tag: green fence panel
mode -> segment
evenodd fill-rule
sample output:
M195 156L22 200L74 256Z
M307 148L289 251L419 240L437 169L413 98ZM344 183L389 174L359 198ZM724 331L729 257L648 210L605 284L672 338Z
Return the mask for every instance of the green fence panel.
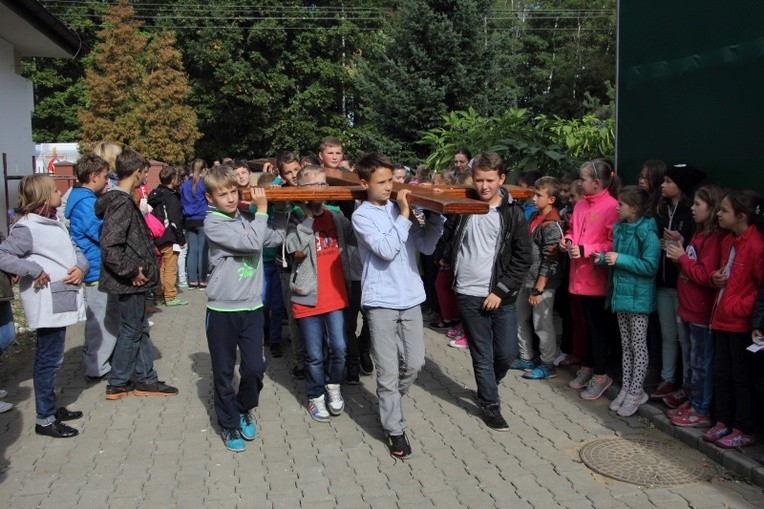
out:
M642 161L657 158L670 163L687 162L709 173L709 181L739 188L764 189L764 0L731 0L726 2L703 0L620 0L618 5L617 152L617 165L626 183L635 183Z

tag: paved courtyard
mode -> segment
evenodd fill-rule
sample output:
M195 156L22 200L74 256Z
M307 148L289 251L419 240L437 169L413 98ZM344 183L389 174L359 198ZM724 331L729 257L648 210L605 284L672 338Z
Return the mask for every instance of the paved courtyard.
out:
M57 440L34 435L34 406L30 363L5 386L16 408L0 417L0 507L102 508L106 507L257 508L467 507L668 508L764 507L762 489L745 483L677 440L683 460L704 468L704 481L670 487L638 486L613 480L591 472L579 458L579 448L596 439L621 435L665 439L645 418L619 418L607 410L608 400L585 402L566 386L568 372L549 382L525 381L512 371L500 386L504 414L511 427L510 433L493 433L483 425L472 397L474 381L468 352L449 348L444 335L426 331L427 364L404 403L414 455L408 462L396 461L388 454L378 422L373 377L362 377L360 386L343 387L347 411L327 424L315 422L306 414L304 384L291 378L292 358L271 359L259 408L254 413L259 436L240 454L225 451L213 416L210 362L204 334L204 293L187 289L183 295L192 303L184 308L166 308L152 317L156 364L161 379L180 388L179 397L128 397L114 402L104 399L105 382L86 384L81 367L82 326L68 329L66 360L58 376L58 402L86 412L83 419L71 423L82 432L75 439Z

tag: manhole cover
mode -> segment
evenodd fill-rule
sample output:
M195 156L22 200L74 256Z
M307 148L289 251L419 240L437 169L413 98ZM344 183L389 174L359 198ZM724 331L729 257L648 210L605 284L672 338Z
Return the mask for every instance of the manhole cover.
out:
M599 438L580 449L580 457L589 468L602 475L622 481L639 485L670 485L691 483L703 479L707 473L697 459L690 458L679 444L669 441L641 438Z

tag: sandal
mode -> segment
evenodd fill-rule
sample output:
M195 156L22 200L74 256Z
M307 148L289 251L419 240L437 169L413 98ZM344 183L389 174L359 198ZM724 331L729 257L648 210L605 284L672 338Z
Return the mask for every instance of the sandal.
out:
M205 288L207 287L207 283L205 282L200 282L199 284L199 288Z

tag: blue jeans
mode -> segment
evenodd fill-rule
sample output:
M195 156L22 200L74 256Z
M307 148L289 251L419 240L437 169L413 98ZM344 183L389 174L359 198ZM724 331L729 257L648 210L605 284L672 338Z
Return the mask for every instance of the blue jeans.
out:
M487 311L481 308L485 298L457 294L457 303L470 352L477 386L477 396L481 406L485 409L498 409L500 405L498 390L498 384L505 376L511 363L518 356L517 323L515 303L502 303L497 310Z
M281 267L275 262L264 262L264 277L263 308L266 325L266 327L269 332L269 344L272 345L281 343L282 320L285 312L284 307L281 284Z
M4 302L0 302L0 355L2 355L13 342L16 336L11 304L8 300Z
M708 327L682 321L685 337L689 338L691 349L690 359L691 367L691 376L689 386L690 390L688 395L693 407L697 412L705 415L709 415L714 388L713 374L714 352L714 342L712 333Z
M45 328L37 329L37 338L33 374L36 410L37 424L46 425L54 421L56 412L54 388L56 374L64 359L64 347L66 331L65 327L59 328Z
M208 249L207 242L203 227L201 226L197 228L186 229L185 232L188 246L187 263L187 277L189 283L193 283L206 282L209 269L208 264Z
M112 359L112 368L109 374L109 384L113 386L121 386L129 383L135 374L135 382L141 384L150 384L157 381L157 375L153 367L153 361L152 346L149 334L149 326L145 311L146 297L145 293L118 295L120 319L119 331Z
M317 398L325 393L325 384L339 384L342 380L345 366L346 348L344 333L344 310L340 309L325 314L298 319L303 334L305 349L306 391L309 399ZM328 345L330 357L328 372L328 380L325 380L324 367L324 337Z

